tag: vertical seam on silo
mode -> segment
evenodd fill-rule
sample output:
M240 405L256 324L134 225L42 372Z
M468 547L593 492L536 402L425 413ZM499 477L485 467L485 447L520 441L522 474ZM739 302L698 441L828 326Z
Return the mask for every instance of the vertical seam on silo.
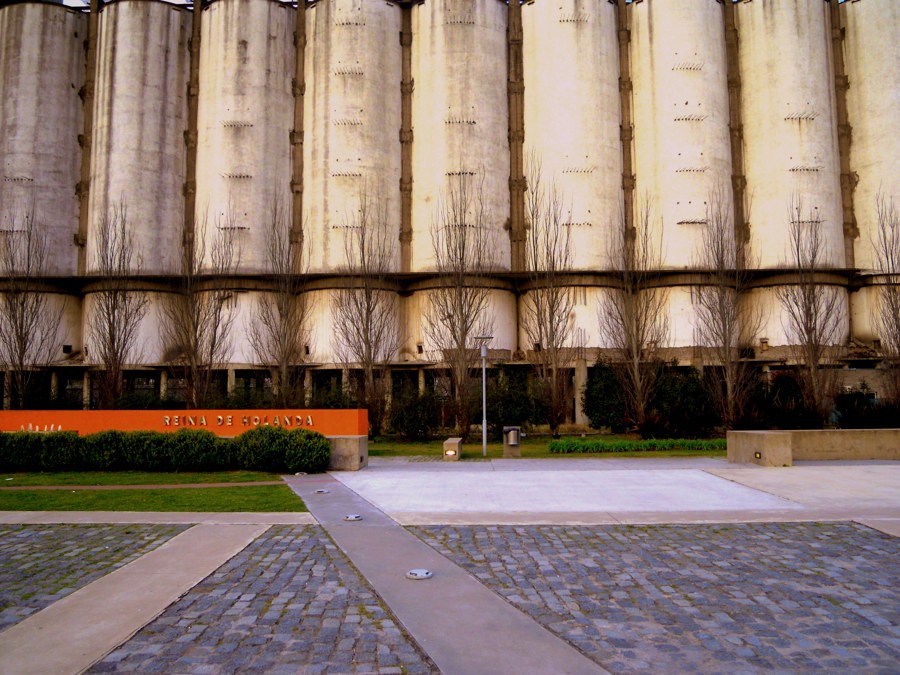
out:
M511 0L508 5L507 37L508 57L508 117L510 165L509 188L509 234L511 242L510 265L512 271L525 271L524 222L526 180L524 174L524 111L523 34L520 0Z
M400 179L401 219L399 236L401 249L401 272L411 272L412 212L412 189L413 179L412 156L413 139L412 116L412 98L414 86L412 75L412 5L403 5L401 9L401 31L400 35L401 51L401 127L400 131L401 153L401 175Z
M749 225L746 221L744 202L746 187L746 178L744 168L743 143L743 130L741 108L742 87L739 60L739 35L733 3L727 2L723 6L723 18L725 25L726 57L726 73L729 95L729 119L732 165L733 210L736 253L739 262L743 263L746 257L745 247L749 241Z
M307 42L306 27L306 0L298 0L294 37L295 53L295 71L292 89L294 100L294 114L293 129L290 136L292 156L292 169L291 192L292 196L291 229L291 242L298 245L294 247L295 255L294 265L297 272L302 269L303 233L303 205L304 135L305 75L305 54Z
M202 16L203 4L202 0L195 0L192 15L190 46L190 71L187 96L188 102L188 122L185 136L186 152L186 164L184 190L184 204L182 250L182 260L184 260L184 247L192 245L195 225L197 154L198 156L198 120L200 53L202 37Z
M617 36L619 51L619 90L621 117L621 126L620 135L622 154L623 224L627 232L631 230L634 221L633 204L635 181L632 150L634 131L632 109L632 86L630 60L630 10L626 0L617 0L617 21L618 25Z
M92 146L94 89L96 74L96 58L99 24L100 0L91 0L88 28L83 109L83 139L81 175L78 189L80 202L79 207L79 221L76 239L78 246L78 273L83 276L86 268L85 247L88 219Z
M843 214L843 229L845 253L845 265L850 268L855 267L854 240L860 236L855 215L854 193L856 185L856 180L851 169L850 158L852 139L852 128L849 122L849 115L847 99L847 91L850 84L847 76L843 54L843 45L845 33L841 16L841 5L833 2L830 7L831 19L831 32L836 103L842 210Z

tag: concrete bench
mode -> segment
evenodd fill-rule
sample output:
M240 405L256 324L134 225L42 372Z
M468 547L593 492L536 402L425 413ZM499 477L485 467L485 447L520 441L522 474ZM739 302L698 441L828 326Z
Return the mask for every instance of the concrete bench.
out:
M443 442L443 461L458 461L461 455L463 438L454 437L453 438L449 438Z
M727 435L727 458L730 463L752 463L764 466L791 466L793 461L830 460L900 460L900 429L829 429L825 430L758 431L729 431Z

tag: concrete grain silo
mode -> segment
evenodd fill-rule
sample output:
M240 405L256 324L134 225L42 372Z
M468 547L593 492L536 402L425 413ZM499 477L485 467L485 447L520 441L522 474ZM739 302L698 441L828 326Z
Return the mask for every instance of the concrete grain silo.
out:
M691 2L647 1L632 5L632 48L631 53L634 113L634 169L636 176L635 227L651 227L653 241L659 245L661 266L665 268L688 268L696 262L707 217L707 205L714 190L730 192L732 166L728 126L729 116L724 29L721 4L715 0L695 0ZM640 222L644 204L649 205L652 216L649 223Z
M101 13L95 98L89 225L87 243L87 272L96 273L96 245L104 220L115 216L114 212L124 208L127 228L135 249L135 274L174 274L180 271L183 226L185 169L185 132L187 125L187 85L189 65L188 41L192 17L187 10L164 2L136 0L122 0L107 5Z
M545 187L554 180L564 202L565 222L571 229L572 269L593 270L607 268L608 236L610 229L621 226L622 208L618 42L616 38L616 9L611 4L594 0L565 0L561 2L540 0L523 6L523 40L526 176L532 184L537 176L529 176L530 158L540 163L541 180Z
M865 285L851 296L853 333L855 338L868 342L880 337L877 325L873 320L878 311L878 300L884 279L877 275L879 265L875 250L879 228L878 201L880 196L885 206L893 199L895 208L900 209L900 152L897 145L900 134L900 54L896 48L900 26L900 4L889 0L866 0L866 2L847 2L841 5L840 14L844 36L844 62L848 80L847 97L850 132L850 168L858 182L855 186L853 204L859 233L855 241L855 264L865 275Z
M273 0L216 0L203 9L198 118L196 237L209 249L227 228L234 233L235 245L240 254L239 273L263 272L268 266L265 242L270 239L274 212L289 209L291 165L290 133L292 128L294 99L291 86L294 73L294 9Z
M478 230L487 259L485 265L492 270L510 270L510 242L508 233L510 160L507 85L507 5L500 0L430 0L412 7L412 77L416 84L412 100L412 215L411 272L435 272L441 266L435 256L435 242L443 228L462 227ZM515 297L501 287L490 292L489 306L482 320L496 327L492 348L514 349L516 338ZM409 305L405 353L418 353L424 308L430 307L429 289L444 282L438 278L421 283L405 302ZM436 346L424 345L427 352Z
M33 219L46 233L49 252L47 274L64 276L77 274L77 249L73 236L78 230L81 149L79 143L83 123L81 99L85 70L83 43L86 37L87 18L84 14L61 5L46 3L20 3L0 7L0 175L0 229L13 229L12 221L33 208Z
M305 115L307 121L304 169L304 205L305 237L311 250L310 271L323 272L346 268L345 235L348 229L359 226L359 198L365 194L370 227L391 228L391 271L399 271L400 163L401 48L398 36L401 29L401 8L385 1L325 0L307 10L307 35Z
M742 88L741 107L744 137L744 165L749 203L750 261L761 268L791 268L797 264L790 251L791 220L798 221L801 229L816 228L822 242L821 267L843 267L845 262L838 151L828 4L820 0L791 0L776 2L765 0L735 5L739 42L739 65ZM772 346L790 343L777 294L778 283L791 284L791 274L769 279L768 286L759 288L752 294L764 317L769 317L760 333Z
M828 4L822 0L758 0L736 5L736 14L740 39L739 56L742 87L741 114L744 126L745 171L750 202L751 250L759 266L765 268L790 266L788 243L791 203L801 205L804 220L817 221L826 247L825 260L829 266L842 267L844 263L840 189Z

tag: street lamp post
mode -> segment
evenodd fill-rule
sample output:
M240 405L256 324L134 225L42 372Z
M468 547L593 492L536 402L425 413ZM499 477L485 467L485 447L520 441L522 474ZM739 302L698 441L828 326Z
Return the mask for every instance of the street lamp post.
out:
M486 360L488 352L488 345L494 336L479 336L475 338L476 343L480 344L480 351L482 363L482 408L483 412L482 423L482 439L483 457L487 456L487 425L486 402Z

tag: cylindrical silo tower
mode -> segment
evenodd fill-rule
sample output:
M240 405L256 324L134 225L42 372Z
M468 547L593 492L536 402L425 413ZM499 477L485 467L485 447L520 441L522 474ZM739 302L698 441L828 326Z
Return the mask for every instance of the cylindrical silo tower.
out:
M78 198L76 189L80 181L81 150L79 146L83 111L79 95L84 84L85 68L84 42L87 30L87 15L61 5L35 2L0 6L0 230L15 229L25 214L45 232L49 253L46 273L63 276L77 274L77 250L73 235L78 231Z
M432 230L441 220L442 205L447 205L449 190L461 187L479 200L497 269L510 269L509 238L504 228L509 212L509 162L507 82L507 5L500 0L428 0L413 7L413 43L412 68L415 85L412 114L414 138L413 145L412 272L435 270Z
M751 259L762 268L793 267L788 249L791 214L799 209L804 225L819 228L824 244L823 264L836 267L844 266L843 220L841 206L840 171L835 114L835 101L828 3L821 0L759 0L735 5L739 42L739 64L742 87L741 114L744 130L744 160L750 206L749 210Z
M562 197L566 223L571 229L572 269L580 270L607 269L607 236L611 228L620 227L622 215L622 157L620 141L619 65L616 31L616 10L614 5L596 0L562 0L554 3L544 0L523 6L523 44L526 176L533 186L536 162L540 165L540 179L544 185L554 182Z
M239 272L252 273L267 269L266 242L270 240L275 214L290 213L291 146L290 141L294 109L292 89L295 55L293 43L295 9L274 0L215 0L203 10L198 118L196 238L210 249L225 229L233 231L235 246L240 257Z
M399 242L401 161L399 131L401 124L401 45L398 37L401 29L401 8L392 3L357 0L323 0L307 10L307 35L305 112L304 209L304 233L310 252L310 271L330 271L348 267L346 244L349 229L361 226L360 203L365 203L365 226L387 229L390 233L384 239L391 247L391 271L398 271L400 262Z
M190 33L191 14L186 10L165 2L136 0L123 0L106 5L100 17L94 119L90 203L86 267L89 274L97 273L98 232L117 215L123 218L134 247L134 273L171 274L180 270L184 207L186 103L189 56L187 43Z
M664 0L649 0L629 7L632 14L631 60L633 85L635 196L635 227L650 227L654 245L659 246L661 265L666 268L688 268L697 261L707 220L707 205L716 190L730 195L732 166L729 131L729 110L725 40L721 4L715 0L693 0L689 2L668 2ZM642 222L645 213L651 213L650 223Z
M863 2L844 3L840 7L844 36L845 68L849 83L847 94L849 124L852 129L850 149L850 168L858 178L854 196L854 208L860 234L855 243L856 266L866 273L882 271L875 250L879 237L879 226L892 199L895 209L900 209L900 113L900 53L896 48L900 35L900 4L889 0L867 0ZM867 341L881 337L875 320L883 278L866 276L868 283L851 296L854 338ZM879 218L879 199L883 216Z

